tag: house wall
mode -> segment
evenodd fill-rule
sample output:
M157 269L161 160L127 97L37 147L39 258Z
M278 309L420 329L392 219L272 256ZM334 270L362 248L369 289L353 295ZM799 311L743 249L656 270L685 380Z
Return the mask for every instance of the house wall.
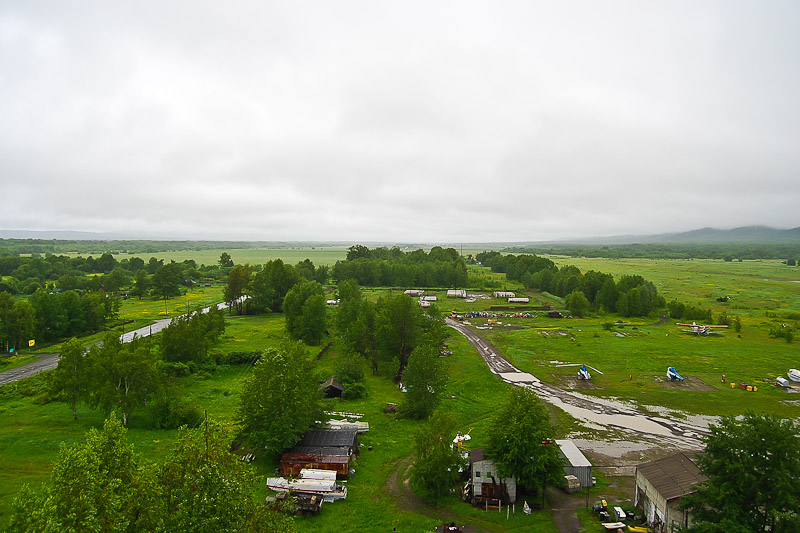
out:
M645 478L637 471L636 476L635 500L634 505L643 509L646 521L651 524L655 522L657 517L662 524L666 518L667 502Z
M564 467L565 475L573 475L579 479L582 488L591 487L592 485L592 467L590 466L583 467L569 466Z
M485 495L483 491L483 484L492 484L492 475L498 484L501 482L505 484L509 497L510 502L513 503L516 501L516 482L514 477L501 479L498 475L495 466L491 460L484 460L473 463L471 474L471 481L473 488L473 495L478 496Z

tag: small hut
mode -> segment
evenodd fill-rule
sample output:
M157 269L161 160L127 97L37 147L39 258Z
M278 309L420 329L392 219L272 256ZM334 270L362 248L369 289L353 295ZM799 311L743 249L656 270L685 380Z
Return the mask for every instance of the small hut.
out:
M324 383L319 386L318 390L324 390L326 398L341 398L344 388L341 383L337 381L333 375L324 382Z

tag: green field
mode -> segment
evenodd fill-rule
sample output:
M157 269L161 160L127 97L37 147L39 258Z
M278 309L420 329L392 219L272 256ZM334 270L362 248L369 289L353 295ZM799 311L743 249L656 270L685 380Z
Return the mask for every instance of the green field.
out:
M793 314L800 310L800 272L775 262L608 260L552 257L559 265L570 264L615 275L638 274L653 282L668 300L673 298L742 317L741 338L731 328L716 336L702 337L684 334L673 323L657 325L658 316L610 329L605 325L618 317L597 316L584 319L500 319L503 324L481 332L517 367L555 385L570 387L575 368L557 368L551 361L587 363L602 370L584 394L635 401L643 407L666 408L683 413L713 415L742 414L747 410L789 417L800 417L800 401L771 385L773 378L800 364L796 345L768 337L769 326L781 321L796 326ZM535 512L531 517L518 512L507 521L504 514L479 511L459 502L455 496L445 498L436 509L417 500L404 486L415 432L420 423L382 412L387 402L399 403L403 396L388 377L367 375L369 397L351 402L328 400L332 409L364 413L371 430L361 438L364 447L346 500L325 506L318 517L298 518L300 530L341 531L343 523L353 530L428 531L448 517L490 531L556 531L548 511ZM38 484L47 480L59 446L81 440L87 428L101 426L103 414L81 406L78 421L73 423L69 406L57 403L41 404L28 392L30 382L0 388L0 531L7 526L12 497L24 483ZM492 374L463 337L454 333L448 342L454 354L446 359L450 377L443 409L455 414L463 432L472 428L473 448L485 444L485 430L492 415L509 388ZM241 385L251 366L220 367L214 374L180 379L184 398L217 420L233 420ZM259 351L278 344L284 336L282 314L253 317L229 317L227 331L216 351ZM144 457L157 461L169 447L177 432L148 429L144 417L134 412L128 438ZM164 316L163 300L125 300L120 318L134 320L137 327ZM203 287L166 302L169 315L221 300L221 287ZM442 311L486 310L506 302L481 298L472 303L446 298L445 291L438 291ZM558 438L581 428L569 416L552 408L553 420L558 423ZM336 346L317 362L320 381L332 374L338 352ZM469 274L502 283L502 288L519 291L519 284L503 282L502 276L471 266ZM676 386L663 380L667 366L675 366L688 380ZM254 463L260 476L271 475L277 464L261 457ZM729 382L747 381L760 388L754 393L728 387ZM540 302L561 303L551 296L531 293L533 306ZM602 477L590 498L606 489ZM731 295L729 303L717 303L717 296ZM383 294L385 290L369 290L371 297ZM317 259L303 251L297 257ZM307 349L316 356L322 346ZM214 251L209 256L213 261L220 255ZM474 318L474 326L486 322Z
M180 262L187 260L193 260L199 265L210 265L217 264L222 253L228 252L235 264L243 264L260 265L272 260L280 258L284 263L294 265L306 259L310 259L315 265L333 265L336 261L345 259L347 252L347 246L334 246L330 247L299 247L287 249L281 248L214 249L195 251L188 250L176 251L162 251L155 253L119 253L114 255L118 261L128 258L139 257L146 261L154 256L167 262L171 261Z

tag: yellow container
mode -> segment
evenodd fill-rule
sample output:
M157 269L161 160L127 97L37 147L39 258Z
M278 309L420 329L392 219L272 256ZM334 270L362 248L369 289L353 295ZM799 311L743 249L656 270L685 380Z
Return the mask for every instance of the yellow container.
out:
M734 389L738 386L734 383L731 383L730 387L733 389Z

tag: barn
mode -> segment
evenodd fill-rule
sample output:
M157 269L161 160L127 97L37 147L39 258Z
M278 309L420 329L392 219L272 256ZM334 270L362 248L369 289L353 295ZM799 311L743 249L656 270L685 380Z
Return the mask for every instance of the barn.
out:
M282 456L280 464L281 475L285 477L296 477L300 475L300 470L306 468L332 470L337 471L337 479L344 480L349 478L352 460L359 452L359 445L356 429L327 429L307 432L296 446Z
M634 503L635 507L643 510L646 521L657 531L669 531L692 526L692 517L688 512L679 509L679 502L682 497L694 492L697 484L704 482L708 479L685 453L680 453L637 466L635 474L635 490Z

